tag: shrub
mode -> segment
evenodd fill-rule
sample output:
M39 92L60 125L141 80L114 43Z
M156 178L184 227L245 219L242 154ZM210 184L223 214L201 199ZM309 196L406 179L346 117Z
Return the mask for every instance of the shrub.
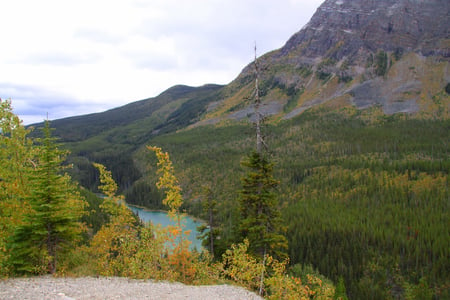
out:
M240 285L256 291L270 299L331 299L335 291L333 284L324 283L320 278L313 275L307 275L306 285L300 278L291 276L286 273L286 267L288 260L281 262L268 255L261 261L259 261L248 253L249 243L246 239L242 244L234 245L223 255L223 260L219 267L222 275L227 279L234 281Z

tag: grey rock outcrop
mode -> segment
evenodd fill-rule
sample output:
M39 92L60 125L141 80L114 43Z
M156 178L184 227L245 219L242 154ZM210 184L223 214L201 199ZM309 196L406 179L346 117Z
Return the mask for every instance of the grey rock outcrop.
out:
M277 105L278 111L271 111L271 114L284 114L283 118L291 118L312 106L321 104L337 99L346 101L361 109L379 104L387 114L402 112L417 112L432 106L425 103L441 92L449 82L450 74L450 1L446 0L326 0L317 10L309 22L298 32L293 35L281 49L269 53L259 58L260 68L265 71L260 74L260 80L263 84L263 100L268 104L281 101L285 107ZM228 89L236 92L244 87L248 89L254 79L253 65L249 64ZM270 93L276 89L284 93L284 101L279 93Z
M308 24L299 32L294 35L279 52L280 56L286 55L300 47L302 56L311 57L326 56L339 60L345 57L357 57L359 50L363 49L374 52L378 50L391 51L417 51L426 56L438 54L449 57L449 46L442 43L442 39L449 39L450 35L449 21L450 17L450 1L444 0L326 0L318 9ZM339 47L335 47L339 43L343 45Z

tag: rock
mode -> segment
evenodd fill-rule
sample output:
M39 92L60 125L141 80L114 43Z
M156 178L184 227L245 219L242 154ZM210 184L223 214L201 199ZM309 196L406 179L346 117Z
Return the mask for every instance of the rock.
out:
M300 31L291 37L284 47L280 51L279 56L287 55L297 49L302 48L300 55L308 57L326 56L334 58L338 61L345 57L356 57L361 49L373 52L380 50L387 51L417 51L426 56L442 53L447 58L450 54L448 46L440 44L443 39L449 39L449 18L450 2L445 0L326 0L318 9L308 24ZM336 47L340 42L341 46Z
M310 107L332 101L347 101L361 109L380 104L386 114L401 112L413 113L434 105L429 104L434 96L444 90L450 79L450 1L446 0L326 0L317 10L308 24L292 36L282 48L264 55L258 59L261 71L260 81L271 89L280 89L290 100L289 110L284 110L286 119L291 118ZM253 72L253 65L249 64L232 84L234 91L250 86L254 77ZM262 96L263 102L270 103L273 99ZM245 107L240 112L244 114Z

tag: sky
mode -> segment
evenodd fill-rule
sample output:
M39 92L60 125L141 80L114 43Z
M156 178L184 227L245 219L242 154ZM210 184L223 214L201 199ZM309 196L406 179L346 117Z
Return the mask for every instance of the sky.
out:
M154 97L176 84L199 86L209 83L227 84L237 77L242 69L253 60L255 42L258 56L281 47L308 22L323 0L37 0L0 1L0 99L11 99L14 112L27 124L40 122L47 118L54 119L103 111L143 99Z

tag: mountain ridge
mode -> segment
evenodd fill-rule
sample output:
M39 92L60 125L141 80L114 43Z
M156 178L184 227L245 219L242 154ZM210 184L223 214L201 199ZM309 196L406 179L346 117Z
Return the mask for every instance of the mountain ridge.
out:
M373 1L326 0L303 28L292 36L283 47L265 54L259 57L261 98L263 102L262 113L270 120L287 119L297 116L307 109L330 101L363 109L375 105L381 105L385 114L426 112L429 116L438 114L448 116L449 112L448 95L442 92L450 81L450 31L447 25L450 21L450 2L443 0L407 0L395 1L391 0ZM72 142L89 138L98 133L141 121L155 134L166 133L187 126L192 127L231 121L241 121L252 115L254 109L250 100L254 87L253 61L229 84L224 86L211 84L195 88L182 85L175 85L155 97L138 101L100 113L55 120L53 125L63 140ZM433 97L443 98L438 105L432 102Z
M118 127L122 127L130 125L134 123L148 119L146 123L150 123L149 130L155 127L164 128L164 121L173 113L185 102L197 98L201 99L209 94L215 92L223 86L209 83L199 87L192 87L184 85L176 85L162 92L158 96L137 101L102 112L53 120L52 125L56 130L55 134L59 136L65 142L73 142L88 139L95 135ZM34 124L31 126L39 126L39 124ZM168 105L173 107L167 109Z
M439 0L425 1L411 0L393 1L389 0L377 1L362 0L358 1L327 0L318 9L309 23L291 37L282 48L263 55L258 59L261 69L266 70L259 75L266 91L278 89L278 93L263 95L263 101L274 104L274 95L284 99L284 110L272 111L273 115L287 113L289 118L299 114L307 108L333 100L341 101L344 96L346 103L363 109L373 105L382 105L386 114L401 112L415 113L430 110L426 103L434 95L439 94L450 81L449 61L450 57L450 32L448 28L450 3ZM250 90L254 76L252 63L244 68L242 72L230 85L230 89L238 90L246 88ZM224 106L231 106L224 99ZM231 97L229 102L237 101ZM443 109L448 113L448 106Z
M394 51L401 48L407 51L419 51L425 56L440 54L449 57L448 44L446 49L440 45L440 39L449 39L449 30L447 25L450 4L446 1L438 0L421 1L417 0L388 0L374 1L366 0L360 1L326 0L318 9L307 25L300 31L292 36L283 48L280 54L285 55L304 42L309 41L318 46L304 49L311 50L303 53L307 57L326 53L327 49L320 46L327 43L335 44L341 40L353 40L352 47L334 53L334 58L338 59L350 55L356 56L358 50L362 47L374 51L381 49L385 51ZM318 39L314 37L321 36L320 31L324 31L323 36Z

